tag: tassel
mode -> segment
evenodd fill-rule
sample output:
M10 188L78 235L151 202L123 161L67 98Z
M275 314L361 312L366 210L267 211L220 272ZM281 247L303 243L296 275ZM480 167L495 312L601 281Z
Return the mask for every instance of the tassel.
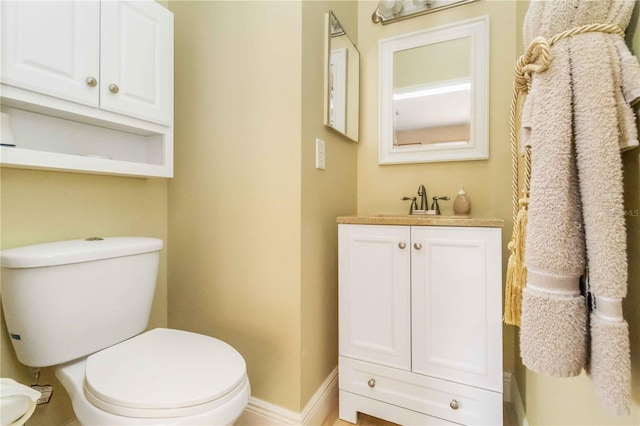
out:
M526 231L528 206L529 202L528 194L525 191L524 197L519 200L519 210L514 224L512 238L508 245L510 252L507 269L504 322L507 324L520 326L522 299L522 291L526 284L527 271L524 262L524 248Z

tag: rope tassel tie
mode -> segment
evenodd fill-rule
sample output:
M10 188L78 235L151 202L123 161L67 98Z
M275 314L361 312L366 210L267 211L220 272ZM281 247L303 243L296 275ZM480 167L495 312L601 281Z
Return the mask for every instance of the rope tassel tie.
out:
M508 245L510 255L507 268L504 322L507 324L520 326L521 310L522 292L526 283L527 271L524 261L524 246L527 221L527 216L529 199L528 194L523 192L523 196L519 201L519 210L514 223L512 238Z

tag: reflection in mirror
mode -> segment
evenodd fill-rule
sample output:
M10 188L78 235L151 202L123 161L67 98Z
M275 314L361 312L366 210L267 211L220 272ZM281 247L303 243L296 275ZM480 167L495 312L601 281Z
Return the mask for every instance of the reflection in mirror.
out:
M346 33L335 15L331 11L326 14L325 21L325 73L324 124L338 132L357 142L359 129L359 52Z
M379 163L387 164L484 159L488 158L487 92L488 88L488 17L483 17L471 20L380 41L380 118Z
M471 87L470 76L470 37L455 39L396 52L393 56L394 69L393 102L395 114L394 145L429 144L447 142L467 142L470 138L470 91Z

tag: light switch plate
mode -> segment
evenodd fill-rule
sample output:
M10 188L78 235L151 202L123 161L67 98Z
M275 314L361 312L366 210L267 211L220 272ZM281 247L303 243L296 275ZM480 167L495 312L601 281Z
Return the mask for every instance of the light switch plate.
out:
M316 168L324 170L326 165L325 160L325 141L322 140L318 138L316 138Z

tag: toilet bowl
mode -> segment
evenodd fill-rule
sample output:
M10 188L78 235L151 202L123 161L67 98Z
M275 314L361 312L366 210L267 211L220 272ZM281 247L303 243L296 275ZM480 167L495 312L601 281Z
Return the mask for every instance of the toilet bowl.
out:
M58 366L55 373L69 394L78 420L84 425L150 425L154 424L189 425L230 425L240 416L247 404L250 393L245 364L240 354L227 344L217 339L189 332L167 329L154 329L84 358Z
M8 332L18 359L22 364L32 367L56 366L56 375L68 392L77 418L83 425L231 425L240 415L248 403L250 388L244 359L233 347L213 337L185 331L162 328L146 331L156 282L161 240L143 237L93 237L85 240L63 241L0 251L3 282L1 297Z

